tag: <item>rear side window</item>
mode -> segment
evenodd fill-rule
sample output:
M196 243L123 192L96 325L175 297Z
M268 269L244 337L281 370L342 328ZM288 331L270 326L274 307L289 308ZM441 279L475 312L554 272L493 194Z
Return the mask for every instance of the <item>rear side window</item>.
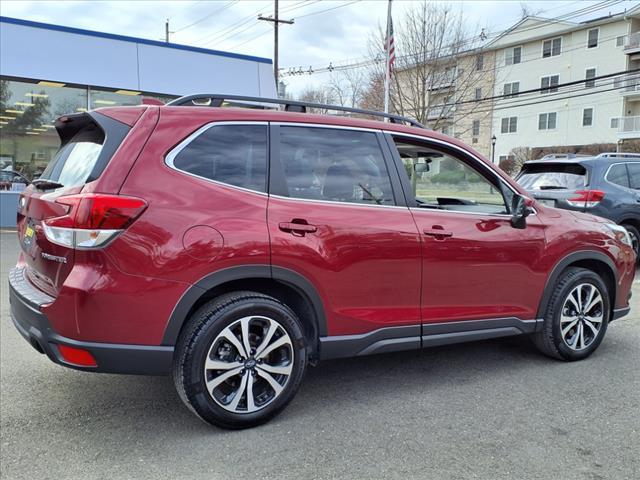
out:
M640 163L629 163L628 166L630 185L631 189L640 190Z
M280 157L290 197L350 203L381 205L395 205L389 176L376 135L370 132L310 127L291 127L281 126L280 131Z
M586 186L587 182L587 171L584 166L577 164L565 164L541 163L537 164L525 165L520 175L518 176L517 181L523 188L530 190L573 190L580 189Z
M103 148L105 137L104 132L95 123L91 122L78 131L68 142L61 147L42 174L41 178L55 181L67 187L81 185L88 181L92 172L95 168Z
M606 176L606 180L613 184L629 188L629 178L627 173L627 169L625 164L615 164L610 167Z
M196 176L260 192L266 192L267 152L267 125L246 125L221 125L213 126L203 132L183 147L172 159L172 163L175 168Z

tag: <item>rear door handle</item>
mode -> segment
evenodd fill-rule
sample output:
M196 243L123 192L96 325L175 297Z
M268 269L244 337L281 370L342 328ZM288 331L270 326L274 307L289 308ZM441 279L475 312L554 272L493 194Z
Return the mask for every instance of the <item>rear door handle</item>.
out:
M436 238L437 239L441 239L451 237L453 236L453 233L449 231L446 231L442 229L434 228L430 229L426 228L423 231L425 235L432 236Z
M284 232L292 234L298 236L303 236L307 233L313 233L317 231L317 226L306 223L300 223L291 221L293 222L283 222L279 223L279 229Z

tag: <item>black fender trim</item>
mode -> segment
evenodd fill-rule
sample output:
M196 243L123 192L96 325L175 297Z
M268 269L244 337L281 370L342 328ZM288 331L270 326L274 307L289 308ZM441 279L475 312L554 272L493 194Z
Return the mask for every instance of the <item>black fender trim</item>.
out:
M544 289L542 298L540 302L537 314L537 318L543 318L547 308L548 304L553 293L553 289L561 273L571 264L578 261L587 260L595 260L605 263L610 269L614 279L614 288L617 286L618 280L617 270L613 261L608 256L601 252L589 250L584 250L571 253L563 258L556 264L548 278ZM611 302L612 308L615 307L616 291L611 292L612 297Z
M162 345L171 346L175 345L179 334L190 310L196 303L208 290L232 281L258 279L272 279L293 288L306 298L314 311L317 323L316 327L320 336L326 335L327 329L323 304L317 291L311 282L297 272L286 268L261 264L245 265L223 269L212 273L204 277L187 289L175 307L169 319L163 336Z

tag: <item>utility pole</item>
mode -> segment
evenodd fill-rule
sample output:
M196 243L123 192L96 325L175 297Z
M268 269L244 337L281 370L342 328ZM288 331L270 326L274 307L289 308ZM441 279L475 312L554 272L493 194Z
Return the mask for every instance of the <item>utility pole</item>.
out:
M277 89L278 83L278 31L280 23L289 24L293 24L295 20L283 20L279 19L278 8L278 0L274 0L274 16L265 17L260 15L257 20L261 20L269 22L273 22L274 26L274 74L276 86Z

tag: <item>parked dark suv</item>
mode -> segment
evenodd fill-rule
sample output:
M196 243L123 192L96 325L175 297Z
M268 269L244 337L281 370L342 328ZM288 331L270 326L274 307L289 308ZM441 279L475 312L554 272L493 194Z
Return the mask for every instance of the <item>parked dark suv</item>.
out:
M323 359L396 351L528 333L543 354L566 361L584 359L600 345L609 322L628 313L636 260L626 229L594 216L552 209L527 198L524 190L476 152L456 140L390 114L388 122L304 113L311 104L274 100L197 95L179 99L166 106L117 107L64 116L55 121L62 146L44 173L24 191L19 201L18 234L22 252L9 277L11 312L16 328L39 351L58 364L85 371L172 375L182 401L203 420L226 428L243 428L264 422L282 410L297 392L307 366ZM284 104L285 110L218 107L232 101Z
M625 227L629 231L636 254L640 253L640 156L636 157L632 154L616 154L607 153L595 157L548 161L530 161L525 163L516 180L522 187L540 203L548 206L589 213L605 218Z

